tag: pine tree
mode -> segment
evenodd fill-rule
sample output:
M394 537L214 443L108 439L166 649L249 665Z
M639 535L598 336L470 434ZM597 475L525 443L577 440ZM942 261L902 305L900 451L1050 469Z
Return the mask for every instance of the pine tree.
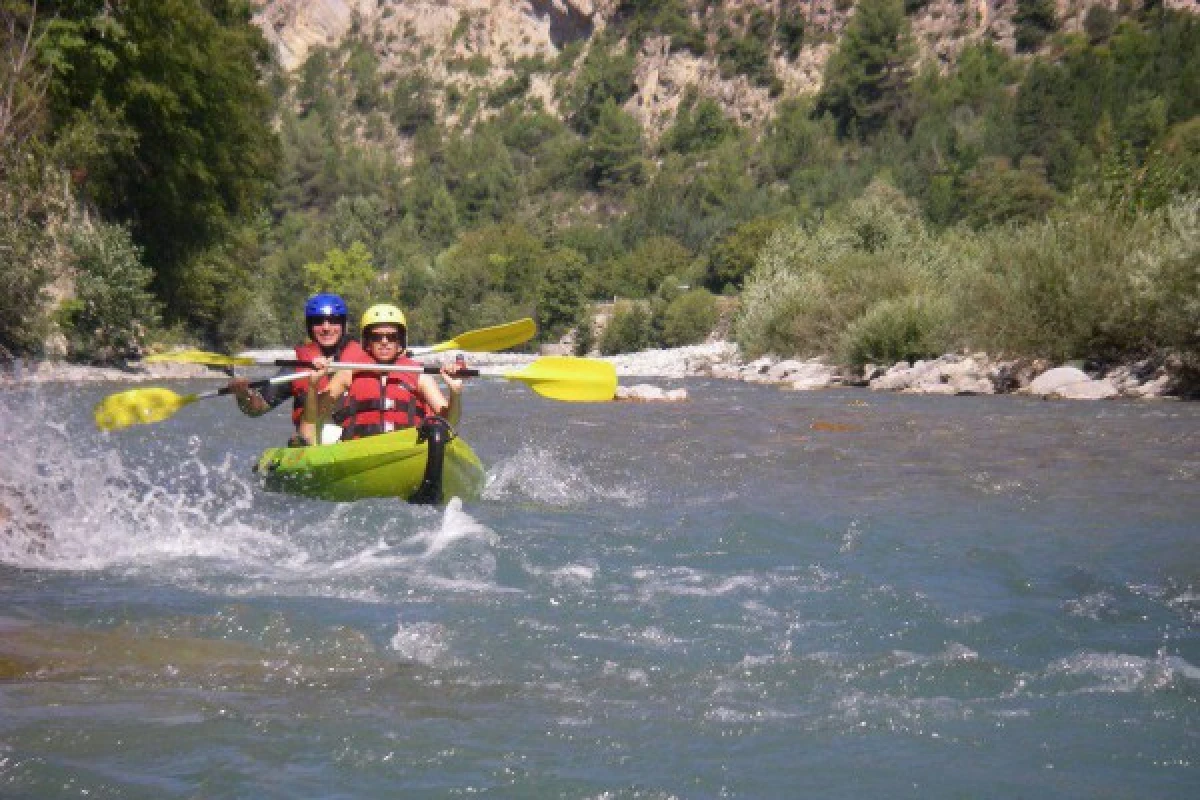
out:
M911 29L904 12L903 0L864 0L858 6L842 37L839 47L827 64L822 88L818 96L815 114L830 113L837 122L839 134L843 136L854 135L864 139L880 131L906 106L915 50L911 38Z

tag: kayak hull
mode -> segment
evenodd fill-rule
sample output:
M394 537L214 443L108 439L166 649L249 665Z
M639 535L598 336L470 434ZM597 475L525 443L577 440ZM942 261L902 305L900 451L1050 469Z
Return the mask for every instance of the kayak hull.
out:
M332 501L347 502L373 497L397 497L411 502L443 504L456 495L464 499L476 499L483 490L485 471L481 462L467 443L459 437L447 437L441 459L440 485L430 488L428 472L437 472L437 450L435 444L433 469L426 470L430 463L429 439L414 428L359 439L320 446L270 448L261 455L255 468L267 490Z

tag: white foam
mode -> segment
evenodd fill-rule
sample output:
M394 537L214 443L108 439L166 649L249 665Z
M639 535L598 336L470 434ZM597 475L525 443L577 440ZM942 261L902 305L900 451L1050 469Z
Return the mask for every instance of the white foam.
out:
M1116 653L1081 652L1051 663L1046 670L1047 677L1063 676L1089 679L1095 681L1070 693L1088 693L1105 692L1120 693L1146 691L1174 688L1186 683L1200 683L1200 669L1178 656L1169 655L1161 649L1153 659L1130 654Z
M254 490L245 472L228 457L214 466L197 457L198 446L194 442L187 457L163 467L128 466L102 436L100 446L87 449L86 437L68 433L63 426L50 424L30 425L18 433L7 424L12 416L1 413L0 445L13 455L0 467L0 480L10 518L0 539L0 560L15 566L78 571L113 569L139 570L185 559L260 565L279 564L300 555L294 546L248 517ZM37 417L48 409L26 408L26 414Z
M446 666L446 657L449 650L446 631L443 626L435 623L423 622L410 624L399 624L396 632L391 639L390 646L402 659L428 666Z
M645 504L645 493L631 488L602 486L591 480L583 470L569 463L567 459L545 448L537 448L526 445L514 455L498 463L489 471L484 497L488 499L527 499L547 505L563 507L598 501L616 502L627 507L637 507Z
M87 431L68 432L65 425L41 423L16 430L16 416L0 405L0 443L12 456L0 466L0 562L26 568L83 571L115 570L127 574L149 574L155 582L219 590L232 595L274 594L379 599L387 597L397 570L409 570L402 578L460 590L494 589L494 534L464 511L457 497L441 512L397 504L402 513L389 512L380 526L380 504L331 504L294 500L283 512L263 495L256 478L233 455L214 456L198 438L181 442L171 430L156 433L134 453L121 456L118 438ZM56 419L55 409L35 395L24 404L22 418Z

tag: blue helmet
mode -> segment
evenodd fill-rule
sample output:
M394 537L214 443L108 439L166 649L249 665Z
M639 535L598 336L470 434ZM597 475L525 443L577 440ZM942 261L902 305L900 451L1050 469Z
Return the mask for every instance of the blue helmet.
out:
M305 316L306 320L313 318L330 316L348 318L348 309L344 300L338 295L330 293L318 293L309 298L305 305Z

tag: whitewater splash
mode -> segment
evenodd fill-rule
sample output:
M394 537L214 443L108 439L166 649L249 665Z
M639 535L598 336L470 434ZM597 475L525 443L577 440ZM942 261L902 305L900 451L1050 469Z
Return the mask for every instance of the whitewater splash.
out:
M334 504L263 493L247 466L228 452L206 450L199 436L188 437L175 429L152 432L150 441L129 442L62 422L19 423L25 419L60 420L62 400L35 393L21 397L19 415L13 397L0 398L0 446L11 455L0 467L0 564L23 568L82 572L111 571L125 575L152 575L156 581L233 595L264 594L389 597L396 587L381 577L407 571L427 584L491 586L494 534L464 511L456 498L441 512L392 501Z
M138 569L179 559L196 558L239 563L252 562L271 563L297 555L285 540L249 519L246 513L253 503L254 484L228 456L215 466L198 457L198 441L188 442L188 455L181 459L149 459L144 463L127 462L103 435L70 430L68 424L51 422L17 427L18 416L5 407L0 415L0 446L12 455L0 468L0 501L4 502L6 519L0 541L0 562L20 567L69 570ZM56 419L42 399L34 398L23 408L27 419Z
M498 463L489 471L483 497L490 500L524 499L558 508L604 501L615 502L624 507L640 507L646 504L646 492L635 488L600 485L590 478L584 470L572 464L564 457L548 449L525 445L515 455Z

